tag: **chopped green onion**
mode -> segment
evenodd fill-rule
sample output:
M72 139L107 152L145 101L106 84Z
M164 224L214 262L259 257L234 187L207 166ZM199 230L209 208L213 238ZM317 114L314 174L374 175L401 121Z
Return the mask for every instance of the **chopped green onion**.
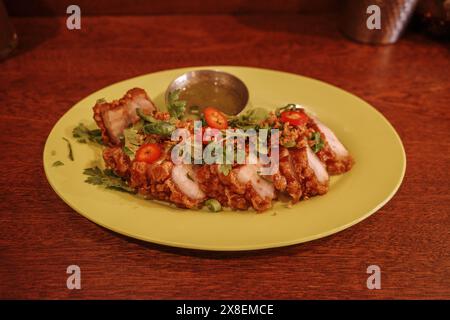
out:
M207 199L204 204L208 209L209 210L213 212L218 212L222 210L221 204L215 199Z

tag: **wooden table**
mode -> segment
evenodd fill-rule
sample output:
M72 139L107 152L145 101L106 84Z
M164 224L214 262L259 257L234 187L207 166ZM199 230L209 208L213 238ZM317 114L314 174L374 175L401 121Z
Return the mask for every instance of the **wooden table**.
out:
M65 26L65 18L13 18L20 37L21 47L13 57L0 64L1 179L0 216L0 298L195 298L310 299L367 298L450 298L449 142L450 58L448 48L419 34L409 33L396 46L365 46L348 41L336 29L334 15L281 15L263 15L236 16L226 15L184 16L84 17L81 31L68 31ZM367 100L389 119L403 139L408 161L406 177L397 195L373 216L353 227L330 237L290 247L253 252L227 253L204 252L165 247L129 239L99 227L74 212L53 192L46 180L42 165L42 151L47 136L55 122L76 102L92 92L112 83L138 75L165 69L197 65L240 65L278 69L316 78L338 86ZM72 264L80 265L82 274L82 290L66 289L66 267ZM366 268L372 264L380 265L382 275L382 290L368 290Z

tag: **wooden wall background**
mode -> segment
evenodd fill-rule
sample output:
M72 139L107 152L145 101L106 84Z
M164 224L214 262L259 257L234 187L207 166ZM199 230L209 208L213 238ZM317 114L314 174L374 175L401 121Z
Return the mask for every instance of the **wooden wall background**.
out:
M3 0L11 16L60 16L66 14L66 8L71 4L76 4L80 6L83 15L136 15L159 14L240 14L263 13L292 13L296 12L305 13L332 11L337 7L338 0Z

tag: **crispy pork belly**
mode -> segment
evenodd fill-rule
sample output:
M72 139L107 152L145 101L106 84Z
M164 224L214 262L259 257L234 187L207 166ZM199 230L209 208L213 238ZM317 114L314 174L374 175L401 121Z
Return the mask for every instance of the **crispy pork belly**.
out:
M138 88L134 88L126 92L123 98L110 103L104 102L97 102L93 109L94 111L94 119L101 130L103 142L107 145L117 145L121 143L120 139L124 129L135 123L139 120L139 116L135 113L137 108L142 109L144 113L151 114L156 111L156 107L143 89Z
M113 147L104 149L103 154L103 158L105 162L106 167L113 170L118 176L125 178L129 176L130 172L131 163L130 159L123 151L121 147Z
M322 138L325 142L324 148L317 153L317 154L321 161L325 163L328 172L333 175L338 174L344 173L351 169L354 163L353 159L346 148L344 146L339 140L332 130L325 125L318 119L314 117L311 117L313 126L315 130L321 133Z

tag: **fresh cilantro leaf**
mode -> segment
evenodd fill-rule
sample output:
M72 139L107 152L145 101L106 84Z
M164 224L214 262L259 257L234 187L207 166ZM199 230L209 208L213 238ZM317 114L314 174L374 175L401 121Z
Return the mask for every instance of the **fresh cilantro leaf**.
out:
M86 143L89 141L100 144L103 144L102 140L101 131L100 129L95 129L91 130L87 128L84 124L80 123L78 126L73 129L72 134L74 138L76 138L79 143Z
M59 161L55 161L52 165L54 167L63 166L64 164L64 163L58 160Z
M115 175L113 171L109 169L102 170L96 166L92 168L86 168L83 173L88 176L85 181L85 182L90 184L102 186L109 189L113 189L127 192L134 193L134 190L127 185L119 176Z
M232 167L232 165L230 164L220 164L218 167L218 171L223 174L223 175L228 176L231 171Z
M237 116L230 117L229 123L231 127L239 128L244 129L259 128L259 123L266 119L268 116L268 111L263 108L255 108L246 111L243 113Z
M168 100L168 110L171 116L171 117L179 119L183 117L185 113L187 101L179 100L180 98L180 90L178 89L173 91L169 93Z
M134 152L129 148L126 146L123 147L123 152L131 158L131 159L134 158L135 152Z
M281 143L282 145L283 146L287 148L291 148L295 146L296 146L296 142L292 140L290 141L289 141Z
M144 114L140 109L136 109L137 114L144 122L142 129L144 134L156 134L161 136L170 137L172 133L176 128L175 124L169 121L164 121L156 119L150 115Z
M303 109L296 104L290 103L282 107L276 109L275 113L278 118L280 116L282 112L292 110L301 109Z
M322 140L320 132L314 132L311 137L311 140L315 141L314 142L314 144L312 148L313 152L316 153L321 150L324 146L324 141Z
M74 161L74 158L72 146L70 142L67 138L63 137L63 141L64 139L67 143L68 149L69 150L68 157L71 161Z
M123 151L132 159L134 159L135 154L143 142L143 138L142 135L139 135L139 127L141 126L139 123L129 128L124 129L123 136L124 144Z
M176 126L170 123L162 121L155 123L149 123L145 125L144 124L143 130L145 134L156 134L162 136L170 137L172 133L176 128Z

